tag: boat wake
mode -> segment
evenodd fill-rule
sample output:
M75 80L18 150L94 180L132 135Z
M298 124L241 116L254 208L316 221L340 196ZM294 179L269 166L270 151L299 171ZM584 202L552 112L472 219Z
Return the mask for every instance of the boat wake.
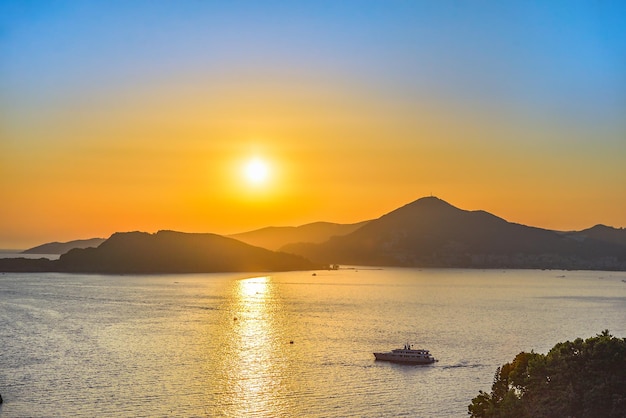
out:
M483 364L470 363L469 361L461 361L461 362L454 364L441 366L442 369L447 369L466 368L479 368L488 367L487 365Z

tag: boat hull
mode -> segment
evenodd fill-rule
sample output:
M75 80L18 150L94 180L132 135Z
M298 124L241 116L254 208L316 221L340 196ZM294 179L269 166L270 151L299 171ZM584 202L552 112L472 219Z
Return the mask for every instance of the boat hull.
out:
M414 364L431 364L436 361L433 357L428 358L420 357L405 356L393 353L373 353L376 359L380 361L385 361L397 363Z

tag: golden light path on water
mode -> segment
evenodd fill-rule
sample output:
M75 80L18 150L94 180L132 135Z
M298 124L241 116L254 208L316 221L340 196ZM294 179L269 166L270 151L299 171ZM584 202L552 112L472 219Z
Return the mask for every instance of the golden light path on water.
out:
M217 402L223 414L227 416L284 416L288 411L292 412L296 410L292 404L294 391L289 378L289 355L293 345L285 333L285 317L281 300L270 276L264 276L238 280L234 282L232 304L227 311L231 316L229 331L223 340L225 344L221 349L221 356L224 360L221 364L222 381L226 382L226 390L221 391Z

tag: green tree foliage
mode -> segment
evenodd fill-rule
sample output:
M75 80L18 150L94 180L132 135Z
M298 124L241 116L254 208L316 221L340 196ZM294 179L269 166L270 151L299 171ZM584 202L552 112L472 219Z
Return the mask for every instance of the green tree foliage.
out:
M593 418L597 417L616 418L626 418L626 338L615 338L606 330L596 336L585 340L578 338L572 342L568 341L556 344L547 355L521 352L514 359L496 370L491 393L480 391L468 407L469 413L472 417L522 418L561 417Z

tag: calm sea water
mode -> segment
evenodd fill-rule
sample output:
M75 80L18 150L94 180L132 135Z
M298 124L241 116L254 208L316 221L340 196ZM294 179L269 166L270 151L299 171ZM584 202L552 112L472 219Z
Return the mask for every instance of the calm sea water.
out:
M593 272L382 269L282 273L267 275L222 274L147 276L113 276L53 274L0 274L0 392L4 399L0 417L49 416L102 416L351 417L405 416L412 417L466 417L467 406L479 390L489 390L496 367L512 359L519 351L547 352L556 342L595 335L607 327L615 336L626 337L626 273ZM407 341L429 350L441 361L429 366L408 366L375 361L372 352L400 347Z

